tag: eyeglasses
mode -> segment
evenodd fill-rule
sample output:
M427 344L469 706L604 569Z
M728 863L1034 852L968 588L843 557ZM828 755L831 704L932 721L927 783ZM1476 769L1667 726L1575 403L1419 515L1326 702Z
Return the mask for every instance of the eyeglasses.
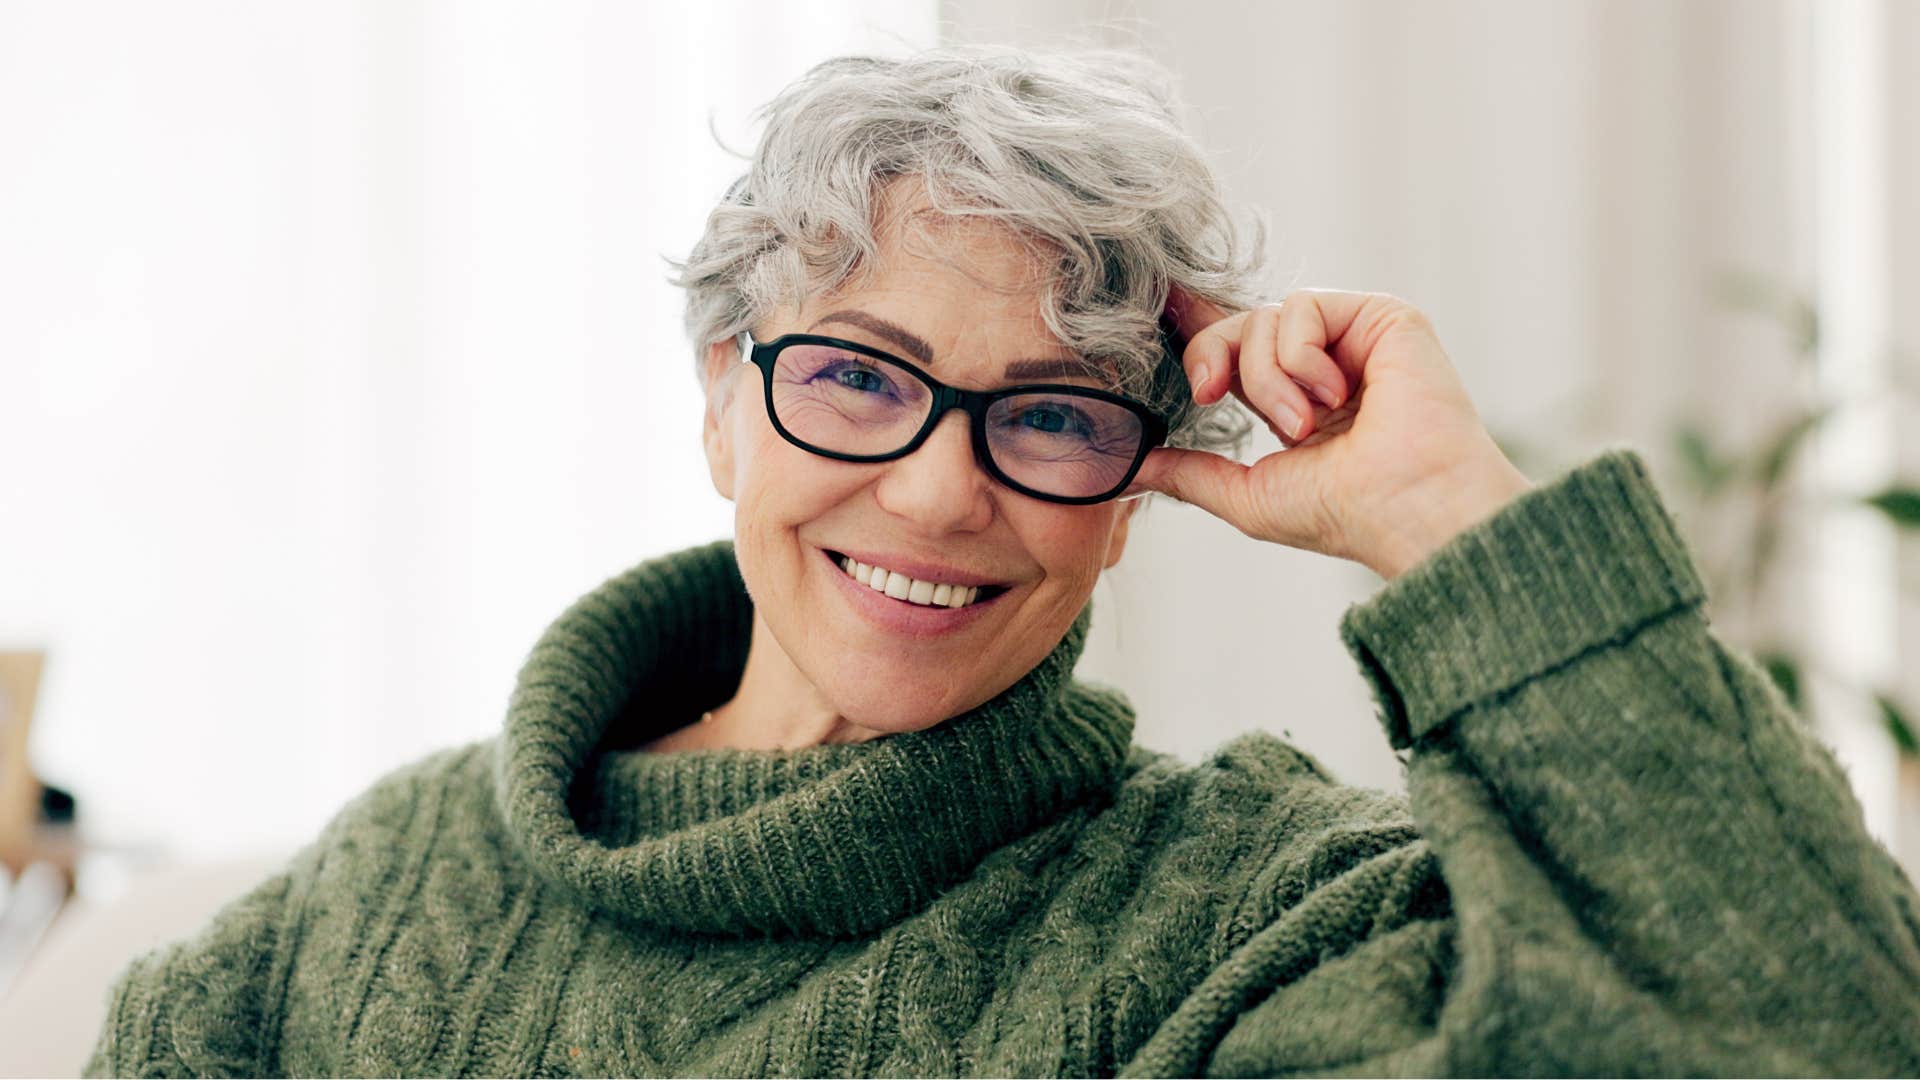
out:
M863 344L819 335L789 334L762 344L743 331L738 337L741 357L762 371L768 411L776 431L789 442L815 454L843 461L878 462L897 459L917 450L947 411L958 407L969 416L976 460L998 481L1023 494L1055 503L1092 504L1115 498L1132 481L1148 453L1166 439L1168 422L1143 404L1103 390L1069 385L1018 385L986 392L949 387L909 362Z

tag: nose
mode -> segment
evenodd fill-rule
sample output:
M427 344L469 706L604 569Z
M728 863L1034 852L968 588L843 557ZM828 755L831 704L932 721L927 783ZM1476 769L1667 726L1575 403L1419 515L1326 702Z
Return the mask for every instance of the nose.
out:
M876 488L876 498L883 510L918 524L925 533L932 535L983 530L992 518L990 486L993 482L976 460L967 413L954 408L941 419L920 446L906 456L884 464L886 471Z

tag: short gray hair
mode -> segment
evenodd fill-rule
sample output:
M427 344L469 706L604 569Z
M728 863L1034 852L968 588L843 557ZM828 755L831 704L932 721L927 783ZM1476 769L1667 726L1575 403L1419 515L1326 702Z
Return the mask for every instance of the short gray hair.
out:
M899 178L917 178L940 214L994 219L1058 255L1040 299L1044 323L1073 353L1105 360L1117 369L1112 387L1170 417L1169 445L1239 453L1252 423L1230 396L1211 406L1195 406L1182 365L1160 337L1160 316L1172 285L1232 309L1253 306L1265 225L1254 215L1251 238L1243 237L1228 211L1209 165L1176 117L1177 102L1167 70L1140 55L1106 50L1040 51L975 46L931 50L897 60L844 56L816 66L758 111L766 127L748 167L707 219L705 231L673 281L687 290L685 325L702 363L709 343L732 338L779 306L871 271L877 253L876 206L882 187Z

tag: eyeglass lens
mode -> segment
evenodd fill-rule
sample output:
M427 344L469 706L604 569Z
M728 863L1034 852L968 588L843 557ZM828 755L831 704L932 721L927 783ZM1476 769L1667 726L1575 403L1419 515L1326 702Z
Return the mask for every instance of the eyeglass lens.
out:
M884 360L820 344L793 344L780 350L772 376L772 402L778 422L797 438L820 450L860 456L893 453L908 444L925 423L933 404L933 391L910 371ZM1038 492L1068 498L1090 498L1117 489L1138 454L1144 429L1139 415L1121 405L1085 396L1054 393L1026 393L1000 398L988 409L986 450L997 467L1015 482Z

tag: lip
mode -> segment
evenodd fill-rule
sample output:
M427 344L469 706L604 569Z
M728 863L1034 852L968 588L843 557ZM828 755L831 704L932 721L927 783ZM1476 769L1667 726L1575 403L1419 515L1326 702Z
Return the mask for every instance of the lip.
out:
M918 605L888 597L882 592L857 582L838 566L833 555L820 548L824 570L837 582L837 586L847 597L851 606L869 622L892 635L915 639L932 639L959 632L982 617L1009 593L1002 591L961 608L946 608Z
M880 566L919 580L965 586L998 586L1006 583L978 575L966 573L931 562L904 556L895 556L841 547L837 552L851 557L857 562Z

